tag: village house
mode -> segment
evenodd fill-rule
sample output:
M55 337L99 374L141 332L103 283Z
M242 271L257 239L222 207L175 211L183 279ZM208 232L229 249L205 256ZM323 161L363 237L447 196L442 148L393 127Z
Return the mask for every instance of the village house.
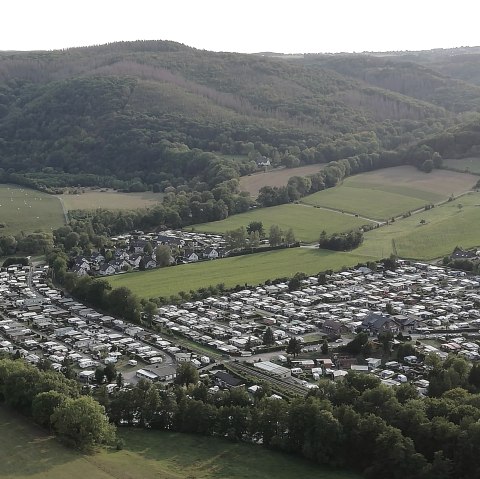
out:
M397 334L399 330L399 328L392 317L384 316L381 314L370 312L363 318L360 328L363 331L367 332L371 335L377 335L383 332L389 332Z
M115 268L112 264L105 263L100 266L98 273L103 276L107 276L112 275L116 273L116 269Z

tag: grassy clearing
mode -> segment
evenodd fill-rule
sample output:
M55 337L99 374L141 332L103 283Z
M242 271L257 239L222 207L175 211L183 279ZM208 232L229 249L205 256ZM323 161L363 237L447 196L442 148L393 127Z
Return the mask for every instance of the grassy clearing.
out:
M114 191L95 191L91 190L80 194L64 194L58 196L63 202L67 210L73 210L78 209L91 210L101 208L115 210L121 209L128 210L154 206L158 204L162 199L163 194L150 192L132 193L122 193Z
M471 175L443 170L435 170L429 174L424 174L412 167L405 166L379 170L350 177L337 187L325 190L303 198L304 203L338 209L381 220L400 215L405 212L420 208L428 203L436 203L446 200L452 194L456 195L469 190L476 183L476 178Z
M65 224L63 211L60 201L56 197L31 189L14 185L0 185L0 223L4 224L5 228L0 228L0 235L8 235L17 234L21 232L30 233L37 230L49 231L57 228Z
M308 242L318 241L319 236L322 230L326 230L329 234L337 232L345 232L365 225L369 221L362 219L340 214L336 212L329 211L298 204L288 204L279 206L258 209L229 217L225 220L197 225L193 226L195 230L204 232L221 233L243 226L247 226L251 221L261 221L267 234L269 229L272 224L276 224L283 230L293 229L297 240Z
M370 259L355 253L346 253L329 251L310 248L293 248L268 252L185 265L142 272L138 272L109 277L108 280L113 287L126 286L139 296L145 298L171 295L183 291L195 290L202 287L224 283L226 287L232 287L238 284L245 284L254 285L262 283L268 279L274 279L280 277L292 276L298 271L312 274L331 269L339 269L345 266L351 266Z
M444 159L443 162L444 167L452 170L462 172L475 174L480 175L480 158L465 158L463 159Z
M5 479L62 479L66 478L77 479L82 479L86 477L93 479L109 479L111 476L75 452L65 448L58 443L50 436L46 436L44 432L25 419L0 407L0 478Z
M394 252L393 244L395 243L396 253L401 257L427 260L441 257L452 252L456 245L468 248L480 245L480 193L471 193L456 200L430 210L423 212L381 228L373 230L365 234L365 240L362 246L355 251L356 254L387 256ZM419 224L423 218L427 224Z
M257 197L260 189L265 186L283 186L287 185L289 178L293 176L306 176L311 174L318 173L321 169L325 167L325 164L316 164L312 165L308 165L295 168L284 168L265 171L246 176L240 178L240 190L249 192L253 197Z
M353 188L346 185L342 185L337 187L313 194L303 199L305 203L324 207L340 209L340 210L361 215L378 220L384 220L410 210L414 210L424 205L425 201L393 193L383 191L367 189Z
M326 469L295 457L269 451L258 446L226 442L221 439L158 431L120 429L119 434L127 445L123 451L101 451L94 455L84 456L63 447L23 418L13 417L4 409L0 407L0 478L5 479L81 479L85 477L92 479L184 479L189 477L199 479L288 479L292 477L327 479L355 479L361 477L352 473Z

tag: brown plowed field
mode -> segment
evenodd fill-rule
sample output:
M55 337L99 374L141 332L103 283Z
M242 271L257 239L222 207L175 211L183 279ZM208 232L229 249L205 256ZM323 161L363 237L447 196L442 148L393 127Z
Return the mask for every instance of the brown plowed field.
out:
M264 186L283 186L287 185L289 178L293 176L305 176L319 172L326 164L314 164L293 168L283 168L275 169L246 176L240 178L240 190L249 192L253 197L257 197L260 189Z

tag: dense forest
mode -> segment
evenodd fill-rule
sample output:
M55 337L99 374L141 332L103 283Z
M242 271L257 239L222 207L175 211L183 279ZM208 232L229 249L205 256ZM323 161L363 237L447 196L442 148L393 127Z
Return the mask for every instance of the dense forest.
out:
M309 55L299 58L209 52L166 41L138 41L46 52L0 52L0 175L2 180L38 187L57 187L66 185L109 186L134 191L150 188L163 189L187 184L210 189L223 182L254 171L257 167L255 160L265 156L275 165L294 166L300 164L335 161L357 155L378 154L381 158L390 157L393 151L406 163L411 162L417 148L430 148L429 154L462 155L476 146L476 139L445 131L475 131L480 107L480 91L476 63L477 52L466 50L396 55ZM452 56L454 68L446 62Z

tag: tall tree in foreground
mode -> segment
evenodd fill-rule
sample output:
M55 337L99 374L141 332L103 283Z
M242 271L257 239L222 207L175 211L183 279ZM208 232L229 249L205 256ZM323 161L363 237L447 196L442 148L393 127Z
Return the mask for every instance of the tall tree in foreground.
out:
M256 232L258 233L260 237L264 237L265 235L263 224L261 221L253 221L248 224L248 225L246 229L248 234L250 235L252 233Z
M295 243L296 241L296 239L292 228L289 228L285 234L285 242L287 245L291 245Z
M77 399L67 399L56 408L51 417L51 422L55 431L66 443L82 450L89 449L96 445L103 444L111 444L115 439L115 427L109 423L108 419L105 413L105 408L89 396L82 396Z
M289 341L286 351L288 354L292 354L295 358L301 351L302 344L299 339L292 337Z
M263 336L263 344L269 346L273 344L274 344L274 337L272 329L269 327L268 326Z
M181 363L176 372L176 377L175 382L180 385L188 386L190 384L196 384L199 379L199 375L197 370L194 365L190 362Z
M171 254L171 250L169 246L165 245L159 245L156 249L155 253L157 266L162 267L168 266L170 263Z

